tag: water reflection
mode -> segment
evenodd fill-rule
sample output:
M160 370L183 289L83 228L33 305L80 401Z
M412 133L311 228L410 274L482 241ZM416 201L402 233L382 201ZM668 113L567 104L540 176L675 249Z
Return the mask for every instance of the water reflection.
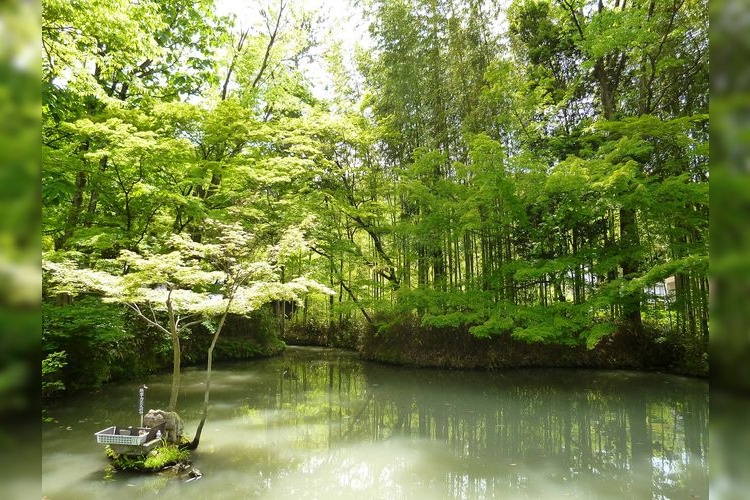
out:
M305 448L337 448L346 443L377 442L399 438L413 438L445 444L446 448L430 466L441 474L427 474L435 480L447 475L445 495L459 498L508 494L508 490L524 491L532 496L549 492L550 486L574 494L595 494L600 491L619 496L646 498L690 495L701 496L707 492L707 392L695 389L703 384L671 377L617 372L515 372L499 374L405 370L391 367L364 365L352 360L317 361L302 357L289 359L274 388L270 389L264 406L277 410L265 418L268 426L302 426L305 430L295 444ZM373 476L364 464L355 464L349 474L353 479ZM397 462L379 471L381 476L389 476L403 468ZM404 466L414 462L405 457ZM306 464L311 472L316 464Z
M283 358L227 365L216 371L211 412L195 461L205 478L188 485L156 478L116 478L114 487L102 487L103 479L85 479L90 489L72 498L88 498L88 494L119 496L124 481L143 493L157 490L162 497L233 498L327 498L537 498L542 497L621 498L708 498L708 386L706 382L655 374L583 371L517 371L500 373L415 370L363 363L348 352L290 348ZM187 431L192 432L199 417L202 370L187 371L182 402ZM154 398L168 397L168 378L148 383ZM45 461L64 445L45 433ZM45 468L50 498L56 466L51 461ZM58 411L64 419L76 412L64 404ZM107 421L106 409L99 407L88 411Z

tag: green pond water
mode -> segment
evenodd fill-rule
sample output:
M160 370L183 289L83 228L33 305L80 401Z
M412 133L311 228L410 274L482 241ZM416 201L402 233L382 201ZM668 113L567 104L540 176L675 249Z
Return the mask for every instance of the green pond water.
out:
M378 499L507 498L708 498L708 382L667 375L616 371L564 370L517 370L500 372L421 370L366 363L347 351L289 347L282 357L219 365L214 368L209 416L193 463L204 475L194 481L167 473L145 475L113 471L93 433L111 425L138 425L138 386L148 384L145 409L166 407L171 376L158 374L133 383L109 385L99 391L55 401L48 411L58 422L42 425L42 494L52 500L161 498L165 499L330 498ZM178 409L185 422L185 433L191 438L200 417L205 371L197 367L184 370Z

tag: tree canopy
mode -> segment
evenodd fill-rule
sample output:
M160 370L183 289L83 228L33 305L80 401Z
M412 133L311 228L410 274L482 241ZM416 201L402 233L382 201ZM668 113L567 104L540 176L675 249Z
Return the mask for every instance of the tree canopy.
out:
M130 305L135 314L179 341L198 323L227 311L242 313L272 304L282 334L287 321L341 330L357 325L374 329L407 322L427 327L466 329L477 337L510 336L524 341L592 347L614 334L673 341L700 362L705 362L708 333L708 1L536 0L378 0L355 4L369 29L368 43L349 48L338 20L283 0L258 6L255 25L219 13L212 1L144 0L140 2L43 0L43 237L45 253L44 293L47 303L83 292ZM45 337L46 355L66 349ZM286 314L289 300L301 306Z

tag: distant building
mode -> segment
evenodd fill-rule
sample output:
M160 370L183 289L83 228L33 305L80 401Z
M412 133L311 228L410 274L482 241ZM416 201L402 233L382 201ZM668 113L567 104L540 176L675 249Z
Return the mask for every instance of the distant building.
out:
M675 280L675 276L668 276L665 280L658 282L644 290L645 293L650 294L655 298L659 298L665 301L673 297L674 297L676 288Z
M666 289L666 293L670 296L674 295L675 294L676 286L675 275L667 277L664 281L664 284Z

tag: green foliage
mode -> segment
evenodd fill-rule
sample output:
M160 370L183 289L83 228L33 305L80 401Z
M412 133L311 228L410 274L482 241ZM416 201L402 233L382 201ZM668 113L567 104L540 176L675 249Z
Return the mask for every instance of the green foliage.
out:
M340 43L316 52L325 20L286 3L261 11L259 26L241 28L216 15L211 1L75 2L44 0L42 215L45 247L44 293L80 296L93 292L127 305L153 330L131 337L114 324L109 306L76 300L69 309L45 304L45 354L66 350L70 365L60 369L66 382L81 377L75 371L90 349L89 370L97 384L111 376L109 367L127 362L113 354L124 341L143 346L161 360L169 351L159 335L170 334L174 350L208 331L220 332L222 312L260 311L268 301L288 300L308 308L293 319L322 339L360 324L387 329L399 321L429 329L466 329L479 338L510 336L523 342L593 347L619 329L638 339L651 324L670 331L676 344L702 349L708 334L708 50L706 2L512 1L507 9L507 32L499 33L497 20L505 12L493 1L374 0L365 9L373 48L358 51L356 68L347 66L347 55ZM258 345L278 346L276 335L290 325L279 314L269 319L267 342L246 344L232 337L216 343L218 357L252 355ZM336 94L326 102L305 75L306 61L318 63L323 52ZM188 360L201 357L187 345ZM675 288L659 294L669 281Z
M65 351L59 351L48 354L42 361L42 397L48 397L57 393L65 389L64 382L60 379L62 370L67 364L67 355Z
M147 470L159 470L174 464L187 462L190 458L190 452L173 445L166 445L155 449L156 453L154 454L149 453L143 463L143 468Z
M50 366L56 368L55 376L60 378L66 388L75 390L82 388L96 387L111 379L116 366L126 364L126 360L131 357L133 336L126 326L126 318L122 309L118 307L102 303L98 298L86 297L69 304L58 305L48 300L42 302L42 348L45 358L51 356L58 362L59 352L65 351L67 365L54 364Z
M283 350L284 344L278 337L278 325L272 314L271 307L265 307L246 316L236 315L230 315L227 319L221 335L218 339L214 351L214 360L241 360L273 355ZM216 332L216 321L206 321L194 329L185 345L182 353L184 362L193 364L204 363L212 335Z
M145 455L137 456L132 456L114 453L108 445L105 452L111 462L111 466L116 469L124 471L155 472L159 471L176 464L185 464L190 462L191 456L189 451L180 449L178 445L168 444L166 442Z

